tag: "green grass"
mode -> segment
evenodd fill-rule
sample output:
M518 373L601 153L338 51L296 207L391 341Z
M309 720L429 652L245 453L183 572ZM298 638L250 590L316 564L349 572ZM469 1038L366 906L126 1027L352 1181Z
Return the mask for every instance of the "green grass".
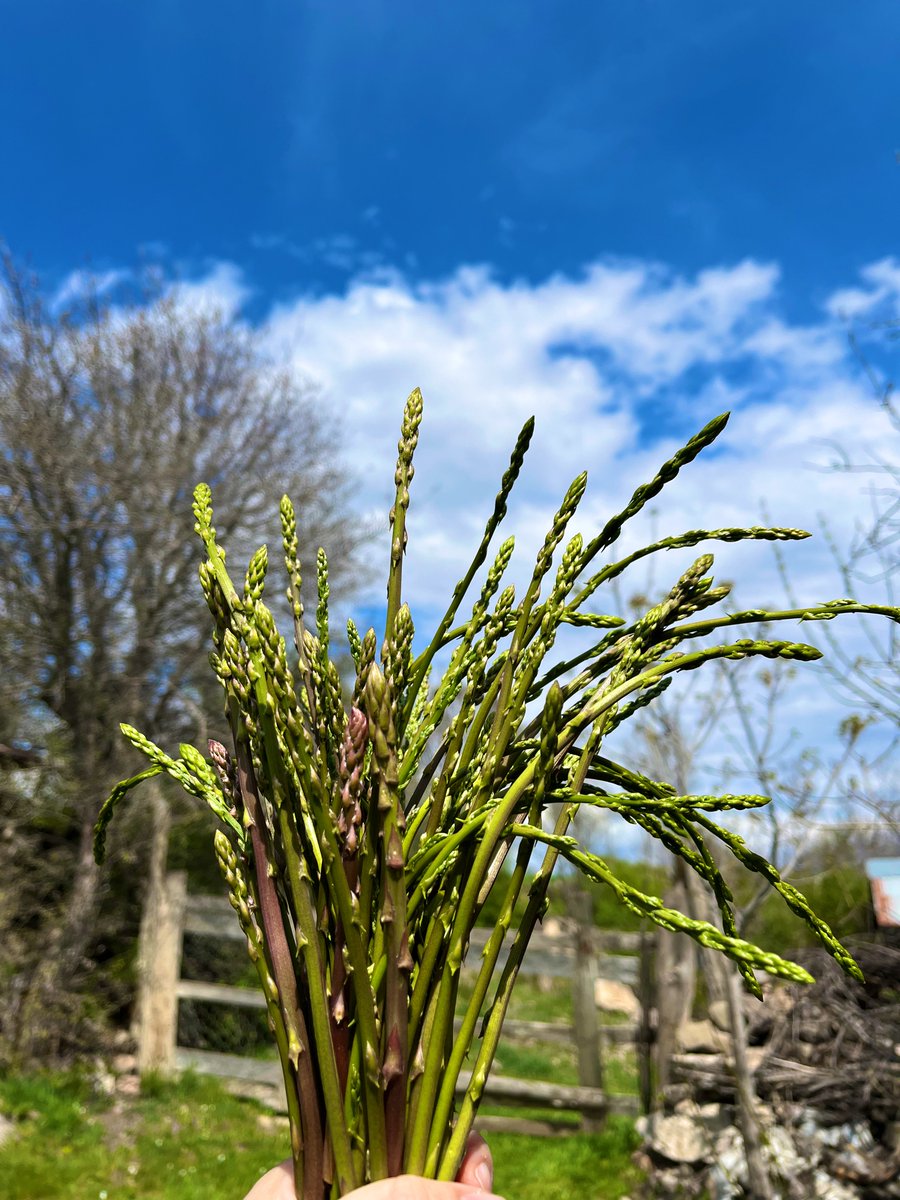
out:
M286 1128L256 1105L233 1097L214 1079L188 1075L175 1082L147 1078L139 1098L110 1098L97 1094L84 1074L13 1076L0 1080L0 1110L18 1125L15 1137L0 1149L0 1195L5 1200L241 1200L258 1175L288 1155ZM637 1142L631 1122L613 1117L602 1134L545 1139L493 1133L490 1140L496 1163L495 1189L511 1200L619 1200L642 1178L630 1158Z
M570 1047L534 1041L526 1043L502 1039L493 1065L497 1074L532 1080L543 1080L563 1084L578 1083L577 1060L574 1045ZM568 1024L572 1022L571 983L559 977L542 986L534 977L518 978L511 1000L509 1014L510 1019ZM613 1094L636 1095L638 1091L636 1054L633 1046L613 1044L605 1048L603 1058L604 1084L607 1091ZM621 1014L600 1012L601 1024L620 1025L628 1019ZM460 986L461 999L466 1000L471 991L471 978L464 972ZM495 1107L485 1108L485 1112L496 1113L503 1111Z
M553 1045L534 1042L508 1042L501 1042L493 1069L499 1075L520 1079L565 1084L578 1084L577 1064L574 1047Z
M260 1126L260 1109L229 1096L216 1081L186 1075L177 1084L150 1080L139 1098L113 1101L94 1092L86 1078L70 1075L20 1077L0 1080L0 1109L19 1123L16 1137L0 1150L0 1195L6 1200L232 1200L240 1200L259 1175L287 1155L287 1134Z
M516 980L507 1015L509 1019L553 1022L561 1024L571 1024L573 1019L571 982L563 978L551 978L541 983L536 976L522 975ZM464 968L459 983L459 1006L466 1004L471 996L476 972Z
M511 1019L554 1022L571 1025L573 1018L571 983L567 979L553 978L542 985L535 976L520 976L517 980L512 994L508 1015Z
M552 1139L539 1139L507 1134L492 1134L490 1139L495 1165L495 1191L511 1200L619 1200L637 1188L644 1176L630 1159L639 1142L632 1122L624 1118L611 1117L603 1133L595 1135L576 1135Z
M128 1099L98 1095L86 1075L71 1074L0 1078L0 1110L18 1124L16 1137L0 1150L0 1196L5 1200L240 1200L261 1173L288 1155L286 1126L252 1103L230 1096L218 1081L188 1074L176 1082L146 1078L140 1096ZM549 1140L492 1132L490 1139L496 1165L496 1190L510 1200L617 1200L638 1186L642 1175L630 1160L637 1143L632 1122L613 1116L600 1135L579 1134L576 1114L553 1113L554 1120L573 1123L573 1135ZM575 1047L502 1040L495 1069L504 1075L560 1083L578 1082ZM509 1015L517 1020L572 1022L570 983L554 979L549 987L528 976L518 980ZM607 1050L604 1066L607 1091L635 1094L636 1074L633 1049L613 1046ZM485 1114L546 1117L546 1111L485 1105ZM461 987L463 994L472 986L465 973Z

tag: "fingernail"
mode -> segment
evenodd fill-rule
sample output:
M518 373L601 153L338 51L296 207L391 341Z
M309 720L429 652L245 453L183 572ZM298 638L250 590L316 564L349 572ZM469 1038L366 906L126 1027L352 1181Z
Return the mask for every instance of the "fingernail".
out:
M474 1173L477 1181L480 1187L484 1193L490 1193L492 1188L493 1180L493 1172L489 1160L483 1159L477 1166Z

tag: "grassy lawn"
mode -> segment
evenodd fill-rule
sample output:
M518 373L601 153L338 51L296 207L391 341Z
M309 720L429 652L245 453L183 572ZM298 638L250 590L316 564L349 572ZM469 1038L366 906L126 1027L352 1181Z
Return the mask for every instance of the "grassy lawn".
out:
M575 1047L536 1042L526 1043L502 1040L493 1067L498 1074L532 1080L544 1080L562 1084L578 1083L577 1062ZM509 1008L509 1019L572 1024L571 984L565 979L554 979L542 987L535 978L525 976L517 980ZM638 1090L636 1054L633 1047L626 1045L608 1045L604 1052L604 1087L611 1094L636 1095ZM626 1020L621 1014L600 1014L602 1023L617 1025ZM464 974L460 990L464 999L472 983ZM508 1110L485 1106L485 1113L500 1113Z
M17 1135L0 1149L0 1196L5 1200L240 1200L259 1175L288 1154L286 1121L228 1093L217 1080L187 1074L176 1082L148 1079L138 1097L108 1097L97 1093L86 1076L68 1075L0 1078L0 1112L16 1121ZM573 1135L549 1139L497 1133L489 1135L496 1165L495 1189L510 1200L618 1200L638 1187L642 1175L630 1160L637 1143L631 1120L612 1116L602 1134L584 1135L573 1128ZM561 1083L578 1082L574 1047L509 1041L501 1043L495 1069L506 1075ZM511 1018L571 1023L570 985L561 979L547 987L528 977L519 980L510 1011ZM604 1066L607 1090L634 1094L636 1077L633 1049L610 1046ZM543 1117L539 1111L485 1106L485 1113Z
M288 1154L285 1122L262 1111L257 1105L231 1097L215 1080L189 1075L174 1083L150 1082L137 1098L100 1097L83 1077L66 1075L19 1077L0 1079L0 1110L18 1124L16 1136L0 1149L0 1195L6 1200L241 1200L258 1175ZM618 1200L641 1178L629 1159L636 1143L631 1123L615 1118L601 1135L542 1139L492 1133L491 1141L496 1163L496 1188L510 1200Z
M259 1175L286 1155L286 1138L279 1124L274 1130L262 1111L228 1095L216 1081L186 1076L177 1083L149 1083L140 1097L133 1099L99 1097L84 1078L68 1075L11 1078L0 1081L0 1110L20 1123L16 1137L0 1149L0 1194L7 1200L230 1200L240 1200Z
M581 1134L551 1139L493 1133L490 1139L495 1162L495 1190L509 1200L620 1200L637 1188L644 1176L632 1163L631 1156L639 1142L630 1119L612 1117L602 1134L589 1136Z

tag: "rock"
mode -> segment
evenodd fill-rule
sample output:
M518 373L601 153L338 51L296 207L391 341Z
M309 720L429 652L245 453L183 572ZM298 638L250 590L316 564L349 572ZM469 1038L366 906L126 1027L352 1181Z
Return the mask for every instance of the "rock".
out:
M638 1150L632 1156L632 1162L637 1169L643 1174L648 1175L653 1171L654 1165L649 1155L642 1150Z
M719 1165L715 1163L709 1174L710 1195L713 1200L739 1200L743 1193L739 1186L728 1179Z
M712 1102L696 1106L695 1119L712 1134L717 1134L729 1125L732 1119L732 1113L730 1109L719 1103Z
M752 1044L758 1044L768 1038L776 1021L787 1016L792 1011L794 1000L788 988L776 987L767 984L764 990L764 999L762 1003L749 996L744 999L744 1011L748 1040Z
M753 1074L756 1073L769 1054L769 1046L751 1046L746 1048L746 1059L749 1071Z
M257 1118L257 1125L263 1132L273 1135L279 1135L287 1131L289 1127L289 1122L287 1117L268 1114L260 1114Z
M0 1114L0 1146L2 1146L10 1141L13 1137L15 1133L15 1125L11 1120Z
M867 1122L849 1122L839 1125L820 1126L816 1127L813 1120L813 1134L821 1144L830 1148L836 1148L851 1147L858 1150L868 1151L874 1149L876 1144L869 1126ZM808 1126L806 1122L801 1126L804 1132L808 1132Z
M869 1181L877 1171L873 1173L873 1164L857 1150L851 1147L847 1146L834 1156L830 1164L830 1171L834 1175L847 1180L852 1180L856 1182Z
M682 1099L674 1105L674 1113L689 1119L712 1138L734 1121L733 1107L713 1102L700 1105L693 1099Z
M765 1057L766 1049L759 1044L767 1040L773 1023L773 1015L762 1006L753 998L749 996L748 1000L755 1008L745 1012L746 1023L745 1027L748 1045L748 1058L751 1064L751 1070L755 1070ZM709 1020L722 1037L725 1045L730 1045L731 1033L727 1003L721 999L710 1003L708 1010Z
M849 1123L842 1127L845 1134L845 1138L849 1145L859 1150L872 1151L876 1149L876 1142L873 1136L871 1126L865 1120Z
M92 1081L96 1091L102 1095L111 1096L116 1092L116 1077L110 1072L103 1070L101 1071L95 1071Z
M741 1195L741 1185L746 1181L747 1170L742 1137L738 1129L730 1125L715 1140L715 1154L716 1174L721 1176L723 1185L734 1189L733 1195Z
M762 1131L763 1154L771 1168L786 1181L797 1178L805 1168L806 1164L798 1152L789 1132L779 1125L770 1125Z
M717 1029L725 1033L730 1033L729 1009L726 1000L715 1000L708 1005L707 1015Z
M597 978L594 982L594 993L596 1006L604 1011L623 1013L632 1019L637 1020L640 1016L640 1004L633 990L627 985L620 982Z
M859 1195L858 1191L834 1179L824 1170L819 1169L814 1172L813 1179L813 1194L816 1200L858 1200Z
M728 1039L717 1029L709 1019L699 1021L686 1021L682 1023L677 1032L676 1037L678 1049L684 1053L717 1053L726 1049Z
M675 1108L680 1101L692 1098L692 1090L690 1084L683 1082L674 1082L667 1085L662 1094L663 1108Z
M709 1157L712 1147L711 1142L705 1130L690 1117L683 1114L677 1114L670 1116L644 1120L644 1129L650 1151L670 1163L698 1163Z
M120 1074L126 1074L135 1072L137 1068L137 1060L135 1055L131 1054L116 1054L112 1060L112 1068L115 1073Z
M116 1094L132 1097L140 1094L140 1078L135 1074L120 1075L116 1080L115 1087Z

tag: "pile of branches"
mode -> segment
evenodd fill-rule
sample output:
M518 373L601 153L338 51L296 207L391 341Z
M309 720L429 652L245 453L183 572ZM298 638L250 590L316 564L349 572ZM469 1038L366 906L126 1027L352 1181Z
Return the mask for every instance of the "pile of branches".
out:
M867 1120L877 1129L894 1121L900 1109L900 948L862 943L851 948L865 976L864 983L848 976L824 952L813 950L797 956L817 981L809 986L788 985L788 1000L780 1004L772 1000L762 1006L748 1002L748 1041L764 1050L754 1075L757 1094L768 1103L814 1109L830 1124ZM722 1055L691 1055L678 1057L677 1074L698 1099L732 1099L735 1089L731 1070Z
M900 1109L900 948L862 943L853 950L866 978L864 984L836 969L831 959L816 949L803 960L817 982L808 988L792 988L793 1007L772 1021L766 1044L769 1051L757 1074L757 1087L761 1096L797 1102L823 1112L838 1122L865 1118L877 1123L894 1121Z

